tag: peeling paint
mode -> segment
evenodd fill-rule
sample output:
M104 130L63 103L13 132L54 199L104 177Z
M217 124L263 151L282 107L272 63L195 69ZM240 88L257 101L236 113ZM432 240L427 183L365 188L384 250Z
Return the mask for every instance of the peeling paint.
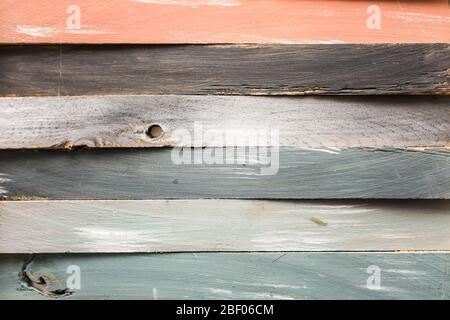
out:
M54 27L49 27L26 25L17 26L15 30L18 33L25 34L34 37L44 37L55 36L61 34L96 35L110 34L114 34L117 32L112 32L108 31L91 29L58 29Z
M54 35L58 32L56 28L48 27L42 27L36 26L25 25L21 26L17 26L15 30L16 32L28 35L34 37L44 37L52 35Z
M58 298L72 295L73 291L69 290L68 288L51 290L49 288L49 284L58 282L60 281L50 274L46 274L39 276L28 270L34 259L33 255L25 261L20 272L19 271L18 278L20 283L22 287L27 288L36 292L44 296L52 298Z
M8 191L2 184L11 182L12 180L9 178L7 178L8 175L1 173L0 174L0 196L8 193Z
M225 7L234 6L241 6L240 1L236 0L129 0L135 2L151 4L164 5L176 5L196 7L199 6L227 6Z
M425 22L434 23L443 23L445 24L450 23L450 17L446 16L437 15L433 15L421 13L408 12L388 11L385 13L386 17L393 19L399 19L404 20L410 22L421 23Z

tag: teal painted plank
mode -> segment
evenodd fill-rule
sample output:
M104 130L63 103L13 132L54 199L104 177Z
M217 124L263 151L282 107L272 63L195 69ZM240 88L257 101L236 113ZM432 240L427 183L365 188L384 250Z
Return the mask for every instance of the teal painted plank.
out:
M65 288L68 280L71 287L80 285L80 289L73 289L74 293L63 299L449 299L450 287L450 253L179 253L172 254L94 255L40 255L35 258L35 262L28 267L31 277L45 276L51 288ZM19 290L18 274L26 257L19 255L0 255L0 299L48 299L35 291L27 290ZM78 283L76 276L80 275Z
M159 149L97 150L59 151L25 151L13 150L0 152L0 195L6 198L37 197L52 199L153 199L188 198L267 198L282 199L369 198L450 198L450 149L427 149L421 150L399 149L304 149L284 148L258 149L259 156L252 147L241 156L235 154L230 157L232 164L222 164L233 148L185 149L181 154L179 149ZM214 151L219 163L208 164ZM190 158L188 163L178 163L185 154Z

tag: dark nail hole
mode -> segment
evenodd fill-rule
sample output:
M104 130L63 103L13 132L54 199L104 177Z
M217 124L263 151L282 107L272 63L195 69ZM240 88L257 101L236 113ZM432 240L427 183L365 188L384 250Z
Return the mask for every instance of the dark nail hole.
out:
M151 125L148 129L146 133L151 139L156 139L162 137L164 134L164 132L160 125Z

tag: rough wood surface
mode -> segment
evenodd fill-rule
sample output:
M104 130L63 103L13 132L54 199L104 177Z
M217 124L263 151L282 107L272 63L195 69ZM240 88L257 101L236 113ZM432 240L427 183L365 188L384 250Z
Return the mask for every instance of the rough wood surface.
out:
M164 254L104 255L38 255L29 269L32 275L45 277L54 288L65 288L67 280L79 266L80 289L73 289L74 293L65 299L359 299L449 299L450 285L450 253L278 253L186 253ZM0 255L0 299L49 299L32 290L20 290L18 275L26 257L19 255ZM374 287L373 277L380 274L380 288Z
M0 46L0 96L51 95L148 94L230 94L253 95L281 95L344 94L348 95L387 94L449 94L450 44L356 45L317 45L189 45L151 46L115 45L94 46L89 45L47 46Z
M1 0L0 5L1 20L0 31L0 43L7 43L208 43L389 43L410 42L414 43L435 42L450 42L450 17L447 0L356 1L280 0L123 0L96 1L92 0L29 0L25 1L9 0Z
M248 137L261 131L279 133L277 141L267 140L266 145L309 148L334 147L439 147L450 146L450 97L411 96L390 97L258 97L209 96L129 96L0 98L0 148L72 148L81 146L96 147L208 146L235 146L241 137ZM193 139L181 140L176 133L186 129L193 138L195 129L205 136L198 143ZM147 135L148 127L157 124L165 131L159 139ZM226 141L208 138L208 132L220 130L220 135L233 135L233 139ZM255 145L264 142L255 140Z
M449 228L450 224L450 200L433 202L429 200L413 201L281 201L249 200L136 200L116 201L10 201L0 202L0 253L50 253L169 252L192 251L329 251L450 250Z
M75 151L33 150L24 151L18 150L2 151L0 159L0 194L9 199L41 197L51 199L152 199L189 198L272 198L276 199L367 198L450 198L450 153L448 149L422 149L418 150L396 149L297 149L284 147L280 148L203 148L114 149L80 150Z

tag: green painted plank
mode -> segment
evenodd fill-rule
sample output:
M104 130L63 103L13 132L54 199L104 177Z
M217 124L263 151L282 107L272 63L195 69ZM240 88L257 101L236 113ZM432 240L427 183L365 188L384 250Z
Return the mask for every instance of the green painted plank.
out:
M450 253L281 253L185 253L163 254L103 255L72 255L68 254L36 256L34 263L27 267L27 275L34 279L42 275L50 284L50 291L54 288L64 289L68 284L75 293L63 299L283 299L449 299L450 287ZM26 257L19 255L0 255L0 299L48 299L35 291L27 290L20 290L18 276ZM73 289L79 285L80 289Z
M83 146L101 148L115 147L206 146L210 147L235 146L240 139L250 137L260 132L277 132L277 141L267 140L266 145L311 148L334 147L372 147L376 148L433 147L442 147L450 145L450 97L428 96L301 97L186 96L182 95L140 96L125 95L117 96L0 98L0 149L38 148L73 148ZM198 142L193 139L183 140L178 136L182 129L188 132L190 137L203 135L202 141ZM148 135L148 127L159 125L165 133L160 136ZM264 145L262 139L255 139L254 145ZM212 129L219 136L224 139L214 139Z
M192 251L297 251L438 250L450 250L449 228L450 224L450 200L344 201L313 201L215 200L135 200L37 201L0 201L0 253L61 253L68 252L95 253L118 252L169 252Z
M266 95L342 94L347 95L400 94L449 94L449 83L450 49L449 44L357 44L245 45L104 45L0 46L0 95L9 96L143 94L219 94Z
M450 198L450 153L448 149L427 149L421 150L399 149L309 149L277 148L241 149L247 153L240 154L233 148L163 149L150 149L53 151L49 150L35 151L0 151L0 194L12 200L19 198L78 199L153 199L188 198L271 198L275 199L368 198ZM219 164L229 158L233 164ZM187 163L181 163L185 156L191 157ZM218 162L210 164L213 154Z

